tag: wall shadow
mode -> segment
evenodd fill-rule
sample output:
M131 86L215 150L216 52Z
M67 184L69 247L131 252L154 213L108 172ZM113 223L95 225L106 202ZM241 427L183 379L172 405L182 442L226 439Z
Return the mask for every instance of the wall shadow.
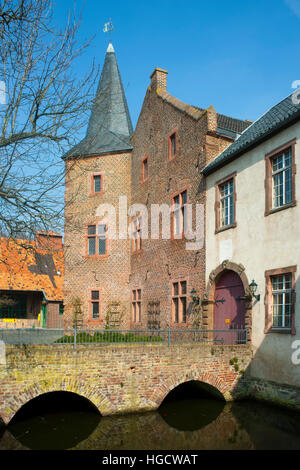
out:
M236 399L252 400L254 408L256 402L261 402L272 407L276 407L278 414L283 419L284 413L288 413L289 409L293 409L295 420L295 431L300 434L300 365L293 362L292 357L297 351L292 345L296 340L300 340L300 276L295 281L293 292L295 300L294 311L295 333L275 331L271 329L264 333L264 337L260 344L256 349L248 366L243 371L243 366L237 362L236 364L241 376L236 385L233 391L233 397L236 393ZM265 304L267 297L265 292L260 291L260 312L265 321ZM298 352L297 357L300 361L300 347L298 345ZM258 301L254 299L254 308ZM258 316L258 312L256 312L256 319ZM239 410L236 406L235 410Z

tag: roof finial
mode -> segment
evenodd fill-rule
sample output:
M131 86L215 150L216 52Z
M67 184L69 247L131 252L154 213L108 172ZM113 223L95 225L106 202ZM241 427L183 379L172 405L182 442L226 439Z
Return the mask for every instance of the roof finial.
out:
M110 17L109 22L108 22L104 24L103 32L109 32L109 41L111 44L111 33L114 28L114 26L113 26L111 18Z

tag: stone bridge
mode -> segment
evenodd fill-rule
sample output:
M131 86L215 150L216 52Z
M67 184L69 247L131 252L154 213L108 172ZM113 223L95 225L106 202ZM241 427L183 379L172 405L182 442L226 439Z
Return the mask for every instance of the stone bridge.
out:
M79 345L75 350L72 345L62 344L53 345L6 345L5 356L0 364L0 416L6 425L22 406L39 395L55 391L69 391L84 397L94 404L103 416L108 415L156 410L170 391L182 383L193 380L210 385L212 391L222 395L227 402L247 395L248 374L247 369L252 358L251 345L223 345L186 344L169 346L158 344L107 345L101 344Z

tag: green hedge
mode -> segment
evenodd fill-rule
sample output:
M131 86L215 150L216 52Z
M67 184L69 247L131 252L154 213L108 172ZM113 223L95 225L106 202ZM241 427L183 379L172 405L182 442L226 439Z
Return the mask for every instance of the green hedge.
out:
M129 333L123 334L119 332L96 332L95 334L91 334L83 332L81 332L76 335L76 342L79 343L137 343L141 343L164 342L163 338L156 336L145 336L139 335L135 333ZM67 335L54 342L57 343L74 343L74 336L69 336Z

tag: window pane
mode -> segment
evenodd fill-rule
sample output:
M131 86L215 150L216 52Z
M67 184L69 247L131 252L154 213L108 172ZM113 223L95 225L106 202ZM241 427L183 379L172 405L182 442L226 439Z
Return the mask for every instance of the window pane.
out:
M136 320L136 303L134 302L132 303L133 311L133 321L135 324Z
M220 226L222 227L228 225L234 224L234 183L233 178L227 182L219 186L220 196L220 208L221 206L220 215Z
M272 276L271 280L272 282L272 289L273 293L272 297L273 305L273 328L291 328L292 301L292 275L289 273L276 276Z
M291 151L290 149L279 156L272 159L271 161L273 177L272 176L273 186L273 207L275 208L280 207L291 202L292 200L292 184Z
M291 274L286 274L285 277L285 285L286 289L290 289L292 286L292 278Z
M137 302L137 321L140 322L141 322L141 302Z
M175 296L179 294L178 283L173 283L173 295L175 295Z
M96 243L96 238L94 237L89 237L88 241L89 251L88 250L89 255L95 255L96 251L95 253Z
M183 297L179 300L181 300L181 304L182 318L182 322L186 322L186 297Z
M176 210L174 213L174 234L177 235L181 233L180 224L180 210Z
M181 284L181 294L184 294L182 295L186 294L186 283L187 285L186 281L182 281Z
M93 318L99 318L99 302L93 302L92 305L92 314Z
M99 224L98 227L98 235L102 235L106 233L106 225L104 224Z
M133 296L133 300L136 300L136 290L133 290L132 292Z
M284 197L285 195L285 201L283 201L287 204L291 202L292 200L292 172L290 167L289 169L285 171L285 192Z
M171 154L173 157L176 153L176 135L175 133L170 136L171 148Z
M229 210L230 214L229 215L229 223L232 224L234 223L234 205L233 196L230 196L230 205Z
M291 166L292 161L291 160L291 149L290 149L286 152L285 153L285 167L287 167Z
M96 233L96 226L94 225L89 225L88 228L88 235L95 235Z
M183 206L182 211L183 228L183 232L186 233L187 233L188 229L189 229L187 217L187 209L188 208L184 207Z
M97 289L96 291L92 291L91 296L92 300L99 300L99 292Z
M96 175L93 177L94 181L94 190L95 194L97 192L101 192L101 175Z
M173 301L174 317L174 323L178 323L179 321L179 311L178 298L174 298Z
M140 301L141 297L141 289L138 289L137 292L137 297Z
M148 176L148 159L147 159L143 161L143 176L145 180Z
M106 254L106 239L102 237L99 237L98 242L98 253L99 255L104 254Z

